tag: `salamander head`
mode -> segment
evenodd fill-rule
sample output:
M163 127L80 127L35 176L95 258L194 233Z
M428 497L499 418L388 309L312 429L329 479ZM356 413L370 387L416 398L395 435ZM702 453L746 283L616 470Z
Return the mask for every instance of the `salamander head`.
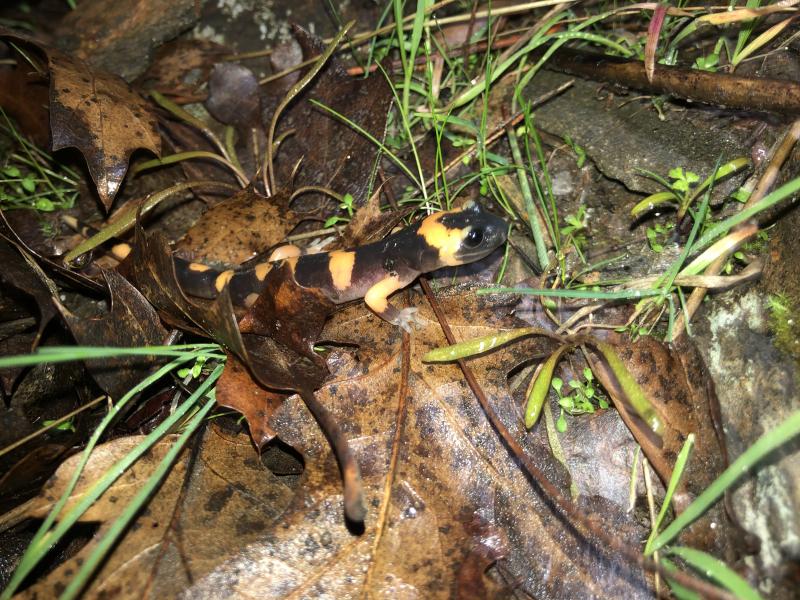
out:
M479 260L490 254L493 250L505 242L507 229L505 221L483 209L478 203L470 200L459 209L433 214L424 219L419 226L417 234L423 237L428 248L437 250L438 254L435 259L436 264L425 265L425 270L432 270L439 267L461 265Z

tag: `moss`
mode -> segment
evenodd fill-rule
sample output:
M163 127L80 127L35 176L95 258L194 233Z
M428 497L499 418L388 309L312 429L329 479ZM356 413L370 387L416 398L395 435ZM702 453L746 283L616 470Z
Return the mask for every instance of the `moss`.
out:
M797 299L791 298L783 293L770 295L768 299L770 328L774 336L776 347L792 357L800 366L800 312Z

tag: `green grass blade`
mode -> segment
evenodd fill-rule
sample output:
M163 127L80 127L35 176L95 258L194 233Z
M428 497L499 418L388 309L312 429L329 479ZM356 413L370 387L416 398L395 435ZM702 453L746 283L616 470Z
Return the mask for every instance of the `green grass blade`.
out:
M483 80L479 82L463 92L450 103L443 112L446 112L462 106L470 102L481 94L504 73L509 69L520 59L550 39L548 32L561 21L567 18L567 12L562 12L555 15L546 22L541 25L539 29L526 45L520 49L501 63L492 68L491 77Z
M529 430L537 421L549 392L554 370L564 352L572 348L572 345L563 345L550 355L540 370L533 383L526 406L525 413L525 425Z
M671 580L667 577L671 591L678 600L703 600L699 594ZM663 557L660 562L667 572L675 572L679 570L675 564Z
M573 40L580 40L596 44L601 46L605 46L624 57L632 57L634 52L622 45L606 37L597 34L579 31L573 32L569 31L553 34L554 39Z
M692 252L697 252L703 249L737 225L748 220L763 211L769 208L800 191L800 177L791 180L750 207L724 220L708 229L693 245Z
M522 337L533 335L541 335L552 336L553 334L541 328L529 327L499 332L486 336L469 340L448 346L431 350L422 357L422 362L449 362L487 352Z
M600 353L619 384L626 397L627 401L636 412L655 434L663 436L664 425L654 407L644 392L625 366L615 350L610 344L596 340L592 340L587 343L592 346Z
M680 515L658 536L650 546L649 553L659 550L677 536L683 529L700 516L723 495L726 490L768 454L800 433L800 410L791 415L780 425L762 435L752 446L739 457Z
M715 581L733 593L739 600L761 600L761 596L737 573L715 557L702 551L687 547L672 547L668 549L668 553L679 557L693 568L707 577Z
M539 265L542 270L546 269L549 261L545 239L540 227L538 215L533 202L533 199L526 171L522 165L522 157L516 135L513 129L509 128L507 136L513 159L516 165L517 175L521 193L522 193L530 227L537 252L537 257Z
M406 114L410 114L410 99L411 82L414 71L416 57L418 53L420 43L427 9L432 3L428 0L418 0L413 22L408 52L408 57L404 64L404 85L403 92L402 109Z
M741 60L739 56L751 35L759 19L752 19L742 24L737 37L737 42L732 56L728 57L734 66ZM761 0L747 0L745 7L752 9L758 8L761 4Z
M42 550L51 548L59 542L67 532L99 497L109 489L111 485L161 438L178 424L195 404L198 398L202 397L216 382L222 371L224 365L219 365L205 381L201 383L197 390L166 419L147 436L143 442L115 464L90 487L78 503L68 512L64 516L59 518L58 523L52 530L46 534L41 543Z
M670 182L657 173L649 170L638 167L636 167L635 170L640 176L652 179L668 190L672 190L672 186Z
M392 0L392 3L394 11L394 17L398 47L401 65L405 74L409 69L406 46L406 36L403 24L404 24L404 18L403 14L404 0Z
M632 217L637 218L642 214L648 212L665 203L678 203L680 200L673 191L663 191L648 196L639 202L631 209L630 214Z
M571 298L588 299L613 300L637 300L645 297L658 296L663 293L659 290L624 290L609 292L586 290L547 289L500 287L490 287L476 291L477 295L499 294L512 293L526 295L539 295L545 297Z
M146 346L139 348L98 347L65 347L53 346L41 347L33 354L0 358L0 368L16 368L46 363L55 363L101 359L107 360L119 356L144 356L183 357L189 352L199 352L212 353L220 348L218 344L185 344L187 345L164 346ZM216 358L224 358L223 354L217 354Z
M50 529L60 514L72 493L93 449L106 429L131 399L136 396L139 392L182 364L195 360L201 353L188 353L164 366L146 378L121 398L112 408L97 427L88 441L79 463L62 496L54 506L32 539L13 575L8 585L0 595L0 599L5 600L9 599L19 586L35 567L44 555L57 541L62 536L65 529L58 535ZM57 529L61 527L65 520L60 518Z
M645 548L645 554L649 554L649 548L659 531L664 518L670 505L672 498L688 462L694 444L695 436L692 432L688 436L676 460L670 480L659 513L653 526Z
M112 525L83 564L64 592L60 597L64 600L71 600L78 596L87 583L97 567L104 559L134 518L159 486L190 438L200 426L204 419L214 406L216 401L213 389L207 394L208 400L192 417L189 423L147 481ZM195 405L194 401L187 399L184 404ZM222 367L218 367L220 374Z
M710 202L711 196L720 165L720 159L718 159L709 185L699 208L694 216L694 222L686 243L681 253L655 287L661 287L664 291L664 295L667 295L672 288L675 279L688 258L695 240L696 240L702 224L705 220ZM688 208L688 206L683 206L682 209Z
M414 175L410 168L383 143L356 123L329 107L321 103L314 99L310 99L311 103L326 111L349 126L374 144L394 162L403 172L407 176L421 189L423 186L423 180Z

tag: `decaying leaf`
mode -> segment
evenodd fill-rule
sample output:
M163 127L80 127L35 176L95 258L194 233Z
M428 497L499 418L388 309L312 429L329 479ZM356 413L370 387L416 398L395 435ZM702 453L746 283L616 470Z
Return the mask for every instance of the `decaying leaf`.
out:
M146 149L160 156L160 138L156 120L147 103L120 78L101 72L95 72L85 63L61 53L50 50L48 56L51 75L50 100L50 119L53 151L75 146L84 156L101 200L106 208L110 207L128 168L130 156L137 149Z
M138 291L120 275L114 271L105 271L103 274L110 293L110 311L95 318L75 315L59 301L57 305L78 345L106 347L138 347L160 345L166 343L167 333L161 324L156 311ZM90 361L86 367L100 387L113 399L118 399L146 376L157 362L152 357L138 356L127 356L101 361Z
M10 445L41 429L44 421L62 417L84 403L94 391L81 364L74 363L40 364L25 370L0 414L0 448L5 451L0 458L0 513L10 510L36 493L47 479L57 468L61 458L85 438L88 419L77 416L69 421L75 430L51 430L11 449Z
M295 283L291 268L285 263L278 263L268 274L265 287L252 307L242 318L239 324L240 330L243 334L253 334L270 338L299 354L315 361L320 358L314 351L313 346L318 340L325 322L336 306L320 290L301 287Z
M374 192L367 202L356 211L352 218L347 224L342 234L343 246L349 248L379 240L389 234L395 226L401 225L402 219L410 214L411 210L381 211L380 206L381 195Z
M105 291L102 285L83 275L67 268L61 264L37 253L31 247L10 225L5 213L0 210L0 236L17 248L23 253L33 259L37 265L41 265L47 272L60 281L64 281L80 290L97 293L101 293Z
M29 353L33 347L38 336L36 332L29 332L21 332L0 340L0 356L11 356ZM28 367L19 367L15 368L8 368L0 370L0 388L4 399L11 395L18 379Z
M167 43L159 47L146 72L139 78L138 83L145 89L154 89L163 94L190 96L197 93L202 84L207 81L213 65L230 51L223 46L209 40L195 39L179 39Z
M37 307L39 314L39 321L36 335L31 346L27 351L32 351L37 345L42 333L51 320L57 313L53 300L56 293L55 287L43 274L26 252L0 236L0 261L4 265L0 273L0 281L32 297Z
M46 443L35 447L9 468L3 470L0 479L0 497L3 501L0 507L7 502L28 494L32 495L53 472L59 464L60 460L69 453L72 444L65 443Z
M376 76L365 79L356 79L348 76L340 61L334 56L310 85L297 99L278 123L278 134L294 130L294 134L284 139L276 156L277 182L284 187L320 186L329 188L342 195L350 193L358 206L366 201L379 149L374 143L345 123L310 102L311 98L328 107L357 125L378 140L383 139L388 111L392 101L391 90L383 77ZM303 48L304 58L319 55L324 47L321 41L296 27L295 34ZM319 198L320 205L330 202L329 196ZM296 166L302 158L301 167L293 179ZM307 200L317 195L309 194L302 197Z
M636 379L665 425L663 434L658 442L660 448L654 446L652 432L649 427L630 415L630 408L623 406L618 409L647 454L648 458L662 478L668 480L671 473L671 464L689 433L695 433L697 440L692 460L697 471L690 479L695 492L704 489L723 468L720 458L719 440L714 428L712 414L716 397L701 359L691 344L682 343L674 349L650 337L643 337L633 343L623 335L613 334L608 338L631 375ZM593 367L604 386L613 391L616 385L602 366L593 361Z
M297 224L297 216L288 206L288 199L284 194L280 194L267 198L249 187L220 202L205 212L194 224L176 246L183 256L189 258L199 257L207 261L216 261L232 265L240 264L265 251L282 240Z
M323 360L310 350L310 342L296 346L286 345L292 336L275 339L263 336L258 328L242 327L242 334L227 291L213 301L191 300L183 294L175 276L172 256L163 237L157 234L147 234L139 228L137 232L137 242L131 259L137 286L156 307L164 319L178 326L207 335L223 345L246 365L259 383L274 390L312 389L324 379L327 372ZM282 279L274 268L268 278L267 289L281 285ZM254 315L261 314L258 301L253 308ZM310 319L310 315L299 315L298 319ZM308 322L318 322L318 317ZM287 327L287 332L296 331ZM264 299L265 304L273 301Z
M324 436L300 399L293 396L274 413L270 423L282 440L301 451L306 471L295 489L269 487L275 479L261 469L246 438L234 438L212 426L194 462L185 454L163 487L92 583L89 596L113 589L120 598L159 595L285 597L290 594L338 597L393 596L400 590L424 598L448 598L512 584L516 591L546 598L624 597L647 598L650 594L642 578L573 538L568 525L555 516L498 439L456 367L422 365L419 357L444 340L427 307L420 307L426 326L410 338L357 305L336 314L325 334L327 340L353 336L365 351L353 351L355 360L337 360L333 379L318 392L319 399L337 416L358 455L370 508L362 533L351 532L341 518L342 495L339 470ZM520 359L509 349L473 362L476 374L504 421L523 439L518 410L506 387L507 373ZM163 450L162 446L115 486L85 518L101 521L100 536ZM486 316L469 298L455 297L445 302L459 337L471 337L487 331L475 322ZM604 521L632 544L646 532L619 507L600 500L586 500L586 511L601 511ZM89 550L89 546L30 590L33 594L64 581ZM31 516L41 516L71 471L65 465L53 484L45 488ZM530 453L549 474L560 467L534 445ZM116 456L136 440L109 443L102 449ZM482 572L496 562L502 577L486 578Z
M217 403L221 406L233 409L242 414L246 419L252 440L256 447L261 449L274 438L275 434L269 424L269 420L273 412L285 399L287 395L268 390L258 384L244 365L233 355L228 353L225 369L216 386L216 395Z
M324 339L347 339L359 345L355 361L342 361L332 380L316 394L344 426L359 459L370 509L363 535L355 537L333 524L340 511L341 495L337 469L326 442L300 400L292 397L277 410L271 422L281 439L302 451L307 473L301 489L304 504L292 503L280 526L261 544L220 565L192 588L192 593L253 594L275 599L313 586L315 593L341 597L393 595L400 586L409 593L428 598L453 597L459 577L480 541L473 524L482 518L490 530L509 540L502 569L525 592L541 597L646 597L648 593L636 574L621 578L622 566L611 566L572 538L564 525L547 507L497 438L456 367L422 365L419 357L444 340L426 306L419 306L426 326L405 342L401 331L355 305L334 316ZM516 407L506 388L507 373L519 359L511 350L476 360L476 374L502 418L520 437L524 436ZM466 297L455 297L448 306L459 336L469 337L487 329L473 324L486 316ZM635 537L638 526L622 518L623 510L601 504L604 516L610 518L621 535ZM549 473L557 468L546 452L530 451ZM295 552L299 540L316 541L313 552ZM241 574L232 585L225 574L233 571Z
M664 482L669 481L675 460L689 433L694 433L696 443L680 486L674 497L675 506L681 511L725 469L723 443L714 423L720 409L712 381L699 354L692 344L684 340L672 347L646 336L633 343L621 334L610 334L609 339L632 377L636 379L664 424L663 435L655 440L650 429L624 402L615 404L620 415L642 448L648 460ZM726 516L721 506L716 506L684 534L683 543L725 555L730 552L737 542L727 530L730 523L730 515ZM617 393L615 380L598 361L592 360L592 367L599 380L610 393Z
M256 458L247 436L212 427L206 434L196 458L188 451L184 452L147 508L139 515L111 558L104 565L85 593L88 599L112 591L117 598L176 597L222 560L257 542L271 526L280 521L280 515L292 498L292 479L274 475ZM169 436L121 476L84 516L82 521L101 523L95 540L103 535L163 457L174 439ZM67 507L78 500L87 487L142 440L142 436L132 436L104 444L96 449ZM23 593L19 597L50 596L53 589L68 583L96 542L92 541L75 556ZM31 506L27 515L36 518L44 517L63 490L79 458L74 456L64 463Z
M0 107L19 124L20 130L39 147L46 147L49 142L48 103L48 88L47 81L32 70L19 65L13 68L0 68Z
M0 39L34 47L47 55L50 78L50 128L53 151L73 146L83 154L104 206L109 208L127 171L130 156L136 149L145 149L160 155L160 139L155 118L146 102L121 78L92 68L87 63L52 48L47 48L30 39L2 30Z

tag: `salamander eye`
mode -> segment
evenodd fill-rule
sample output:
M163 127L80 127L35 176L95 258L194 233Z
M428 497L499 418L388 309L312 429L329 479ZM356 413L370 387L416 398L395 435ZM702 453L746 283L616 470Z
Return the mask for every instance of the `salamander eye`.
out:
M463 241L465 245L470 248L474 248L480 245L483 240L483 231L480 229L472 228L467 234Z

